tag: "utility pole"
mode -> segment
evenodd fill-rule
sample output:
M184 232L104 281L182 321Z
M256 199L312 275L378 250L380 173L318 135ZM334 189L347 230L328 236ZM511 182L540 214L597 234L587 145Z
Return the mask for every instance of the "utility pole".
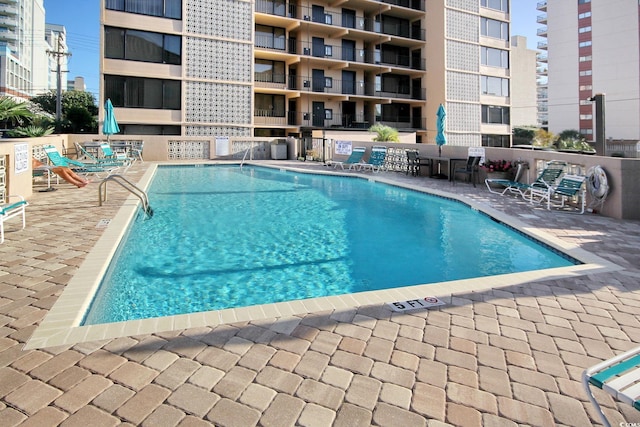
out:
M63 48L64 35L61 31L58 34L56 50L55 51L47 50L47 53L56 59L57 94L56 99L56 125L58 132L60 124L62 115L62 81L61 77L63 71L61 70L62 62L63 58L71 56L71 53L65 52Z
M606 142L605 119L605 93L599 93L587 99L590 101L595 102L595 126L596 135L595 144L596 154L600 156L606 156Z

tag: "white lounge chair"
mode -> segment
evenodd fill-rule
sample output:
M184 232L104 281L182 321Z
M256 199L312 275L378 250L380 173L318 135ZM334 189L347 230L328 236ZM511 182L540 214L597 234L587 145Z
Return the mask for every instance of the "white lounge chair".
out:
M26 228L26 220L25 209L28 204L22 196L9 196L8 199L15 198L19 200L14 202L0 205L0 243L4 243L4 222L12 218L17 216L22 215L22 229Z
M604 361L596 365L585 370L582 376L582 382L590 401L594 406L605 426L610 427L610 424L597 401L593 395L590 385L596 386L609 394L619 401L629 405L640 411L640 347L637 347L624 353Z

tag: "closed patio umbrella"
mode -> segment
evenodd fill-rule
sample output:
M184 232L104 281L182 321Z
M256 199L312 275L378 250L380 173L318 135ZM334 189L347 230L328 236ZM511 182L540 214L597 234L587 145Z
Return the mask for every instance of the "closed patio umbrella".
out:
M107 136L107 141L109 141L110 135L115 134L120 132L118 124L115 117L114 110L111 100L107 99L104 106L105 110L104 120L102 130L103 134Z
M437 113L437 120L436 124L437 134L435 140L439 148L439 157L441 157L441 153L442 145L445 145L447 141L444 133L446 124L446 112L443 104L440 104Z

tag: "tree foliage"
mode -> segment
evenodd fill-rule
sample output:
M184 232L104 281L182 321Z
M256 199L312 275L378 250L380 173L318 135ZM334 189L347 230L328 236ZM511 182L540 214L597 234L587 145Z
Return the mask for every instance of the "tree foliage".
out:
M29 120L33 115L29 108L29 104L26 102L19 102L8 96L2 96L0 99L0 124L5 128L22 124Z
M377 134L373 139L373 141L380 142L400 142L398 130L392 127L384 125L380 123L377 123L369 128L369 131Z
M63 92L61 102L62 113L61 121L55 124L59 132L76 133L97 133L97 122L98 108L96 104L95 97L90 92L72 90ZM57 113L56 108L57 95L55 91L51 91L32 98L30 101L40 106L45 111L55 116Z

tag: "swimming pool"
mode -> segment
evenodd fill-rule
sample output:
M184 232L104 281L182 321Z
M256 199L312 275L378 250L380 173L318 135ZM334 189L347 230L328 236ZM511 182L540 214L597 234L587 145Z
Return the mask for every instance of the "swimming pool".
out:
M117 261L112 262L83 322L87 325L173 315L369 291L575 265L579 262L457 201L358 178L308 174L251 166L199 166L159 166L148 192L156 215L149 221L140 216L134 221L117 253Z

